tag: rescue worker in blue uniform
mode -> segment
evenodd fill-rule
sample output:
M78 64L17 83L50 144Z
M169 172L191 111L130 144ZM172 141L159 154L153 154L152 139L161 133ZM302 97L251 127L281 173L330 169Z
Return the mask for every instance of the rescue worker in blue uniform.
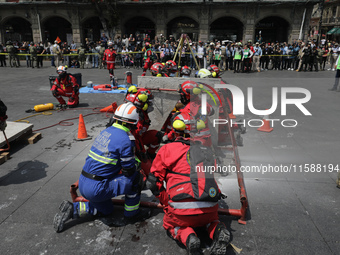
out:
M113 125L103 130L95 140L90 150L79 179L79 191L89 202L78 202L72 203L68 201L63 201L59 208L60 212L55 215L54 222L54 227L57 232L61 232L66 221L90 214L90 215L105 216L109 215L113 212L114 208L111 198L125 194L124 219L126 224L131 223L140 218L140 208L139 210L142 178L138 168L139 163L135 158L135 144L134 137L129 131L135 127L139 120L139 115L135 106L131 103L125 103L118 107L113 117L115 121Z

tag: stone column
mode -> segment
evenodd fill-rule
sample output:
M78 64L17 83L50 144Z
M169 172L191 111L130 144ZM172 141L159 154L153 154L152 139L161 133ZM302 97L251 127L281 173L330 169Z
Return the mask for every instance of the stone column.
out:
M247 41L250 40L253 42L254 42L255 34L255 17L256 11L255 6L251 5L246 8L244 8L244 15L243 15L245 20L243 34L243 43L249 42Z
M209 12L210 12L208 8L204 8L202 7L200 11L200 17L199 32L199 36L198 40L200 41L207 42L209 39L210 30L209 29Z
M82 27L80 23L80 15L78 8L77 9L73 9L72 12L71 23L72 27L73 41L78 45L80 45L80 43L83 43L85 38L83 38L83 34Z
M36 6L36 8L30 10L32 11L29 13L30 17L29 17L31 25L32 32L33 42L36 43L43 41L41 27L41 22L39 27L39 25L40 17L42 17L37 15L40 15L39 11Z
M167 17L167 11L163 8L165 7L158 7L157 10L157 14L156 18L157 22L155 25L155 35L159 37L161 33L162 34L165 36L166 36L166 27L165 20Z

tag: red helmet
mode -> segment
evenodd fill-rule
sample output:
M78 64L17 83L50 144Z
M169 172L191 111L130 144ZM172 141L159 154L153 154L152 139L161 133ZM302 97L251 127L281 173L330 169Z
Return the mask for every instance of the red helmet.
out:
M157 62L153 64L150 69L153 76L157 76L158 74L162 75L162 71L164 70L164 65L161 63Z
M148 42L145 43L145 48L149 48L150 47L150 43Z
M178 68L177 69L177 64L172 60L168 60L165 65L165 69L166 67L167 71L172 72L177 72Z
M142 88L138 89L134 86L131 86L128 91L124 100L125 103L131 102L132 103L136 106L138 110L142 110L146 111L150 105L151 106L153 103L153 96L149 90Z
M191 69L189 67L185 65L185 66L182 67L180 73L181 76L190 76L191 72Z
M219 77L220 73L220 72L219 68L215 65L211 65L207 67L207 70L209 70L214 78L217 77ZM215 71L215 75L214 73Z
M190 81L186 81L179 85L179 92L181 96L181 102L184 104L186 104L190 101L191 97L192 96L197 97L198 93L199 95L201 91L198 84L196 82L189 80Z
M174 131L176 138L178 137L182 137L186 139L190 139L190 134L193 133L197 132L196 123L195 119L194 119L190 113L186 112L177 112L172 118L172 130Z

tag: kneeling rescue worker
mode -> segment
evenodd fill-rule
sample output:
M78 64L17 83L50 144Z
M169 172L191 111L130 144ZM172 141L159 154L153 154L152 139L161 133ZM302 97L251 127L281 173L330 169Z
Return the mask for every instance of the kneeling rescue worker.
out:
M172 124L176 137L174 142L166 144L160 148L153 162L147 182L147 186L160 201L164 208L163 226L167 231L168 235L174 239L185 245L189 254L203 254L200 247L201 243L194 230L197 227L205 227L210 237L213 241L212 245L210 249L211 254L225 254L230 241L230 234L223 223L219 221L218 212L218 200L223 197L213 176L209 171L201 171L203 164L206 166L212 166L215 162L211 149L207 147L202 147L198 144L194 144L190 136L197 131L196 121L188 112L183 112L175 117ZM162 185L165 180L166 188Z
M67 67L65 66L58 66L57 70L58 75L60 76L56 78L52 86L51 90L54 97L56 97L62 108L66 108L66 103L64 99L63 100L63 96L68 98L67 106L71 108L77 107L79 104L79 85L75 77L68 73L67 72Z
M115 123L101 132L94 142L90 150L79 179L79 192L90 202L78 202L72 203L68 201L63 201L59 208L60 212L55 215L54 222L54 227L57 233L64 229L64 223L70 219L74 219L86 215L108 216L114 211L114 207L111 198L125 194L124 219L124 223L129 224L141 220L145 216L145 212L141 212L139 206L142 187L142 178L138 166L139 162L135 158L135 142L130 130L134 128L138 122L139 118L136 107L131 103L124 103L117 108L114 115Z

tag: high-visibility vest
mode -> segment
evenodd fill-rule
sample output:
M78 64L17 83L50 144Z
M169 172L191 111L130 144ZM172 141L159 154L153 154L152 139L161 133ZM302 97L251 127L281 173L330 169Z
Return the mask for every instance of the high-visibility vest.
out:
M240 51L236 51L235 54L234 58L237 60L240 60L241 58L241 56Z
M339 70L340 68L340 57L338 57L337 66L337 70ZM333 68L333 67L332 66L332 68Z
M251 50L247 49L249 50L244 50L244 54L243 52L244 55L244 58L248 58L249 56L249 51Z

